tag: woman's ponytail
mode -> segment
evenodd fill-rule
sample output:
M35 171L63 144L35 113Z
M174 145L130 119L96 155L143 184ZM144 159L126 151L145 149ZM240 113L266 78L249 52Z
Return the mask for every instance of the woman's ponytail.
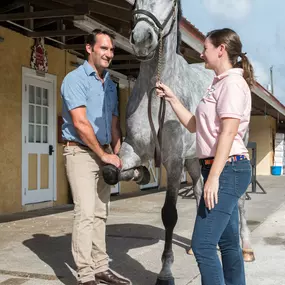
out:
M234 67L238 67L243 69L244 71L243 76L246 81L251 88L253 86L255 82L254 73L253 67L245 53L241 53L240 56L241 60L237 62L234 66Z

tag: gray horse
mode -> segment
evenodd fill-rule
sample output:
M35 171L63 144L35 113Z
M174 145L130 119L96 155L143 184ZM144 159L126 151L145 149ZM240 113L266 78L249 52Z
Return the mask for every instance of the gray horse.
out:
M156 136L151 130L147 114L150 91L157 81L157 70L159 65L161 81L169 86L177 95L187 109L194 113L199 102L213 79L213 73L205 69L202 64L188 64L184 58L179 54L180 36L178 23L181 16L181 4L179 0L137 0L134 5L134 23L130 40L137 58L141 59L140 72L127 105L126 128L126 137L123 143L119 154L124 167L119 171L112 168L105 171L105 181L111 183L115 183L119 180L134 180L140 183L144 183L145 169L140 167L154 157ZM156 285L165 284L174 284L171 267L174 260L172 248L172 241L173 231L177 221L177 212L176 205L183 167L186 167L193 182L195 198L198 206L200 200L203 184L201 176L199 161L196 156L195 134L191 134L179 121L167 102L163 127L160 128L161 136L161 160L167 172L167 187L165 201L162 210L162 219L165 229L165 245L162 257L162 269L158 276ZM249 231L244 216L244 200L241 200L241 227L243 246L250 249ZM157 133L160 125L157 119L160 112L160 99L153 94L152 98L150 115L152 116L155 130ZM162 48L159 53L160 40L162 40Z

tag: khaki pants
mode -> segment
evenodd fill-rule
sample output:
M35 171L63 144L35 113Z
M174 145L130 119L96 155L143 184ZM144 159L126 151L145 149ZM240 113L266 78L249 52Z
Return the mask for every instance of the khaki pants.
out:
M95 279L94 274L108 269L108 256L106 252L106 221L108 214L110 198L110 186L105 183L103 179L101 169L102 165L101 162L92 151L87 148L76 146L65 146L64 153L66 165L67 176L71 187L74 203L74 215L72 239L72 253L77 267L79 280L84 283Z

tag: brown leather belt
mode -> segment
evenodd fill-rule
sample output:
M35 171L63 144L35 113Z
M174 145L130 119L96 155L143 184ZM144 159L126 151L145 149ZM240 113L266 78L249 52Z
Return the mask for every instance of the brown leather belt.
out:
M75 146L82 147L90 149L89 147L78 142L74 141L64 141L64 145L69 146ZM101 145L104 150L109 149L110 145L111 144L104 144L106 145Z
M87 147L87 146L77 142L73 141L64 141L64 145L69 146L76 146L83 147Z

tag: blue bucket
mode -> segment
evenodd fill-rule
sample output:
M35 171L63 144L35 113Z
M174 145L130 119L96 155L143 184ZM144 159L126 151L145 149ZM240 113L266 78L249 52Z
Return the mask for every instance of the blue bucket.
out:
M282 173L282 166L271 166L271 174L276 176L280 176Z

